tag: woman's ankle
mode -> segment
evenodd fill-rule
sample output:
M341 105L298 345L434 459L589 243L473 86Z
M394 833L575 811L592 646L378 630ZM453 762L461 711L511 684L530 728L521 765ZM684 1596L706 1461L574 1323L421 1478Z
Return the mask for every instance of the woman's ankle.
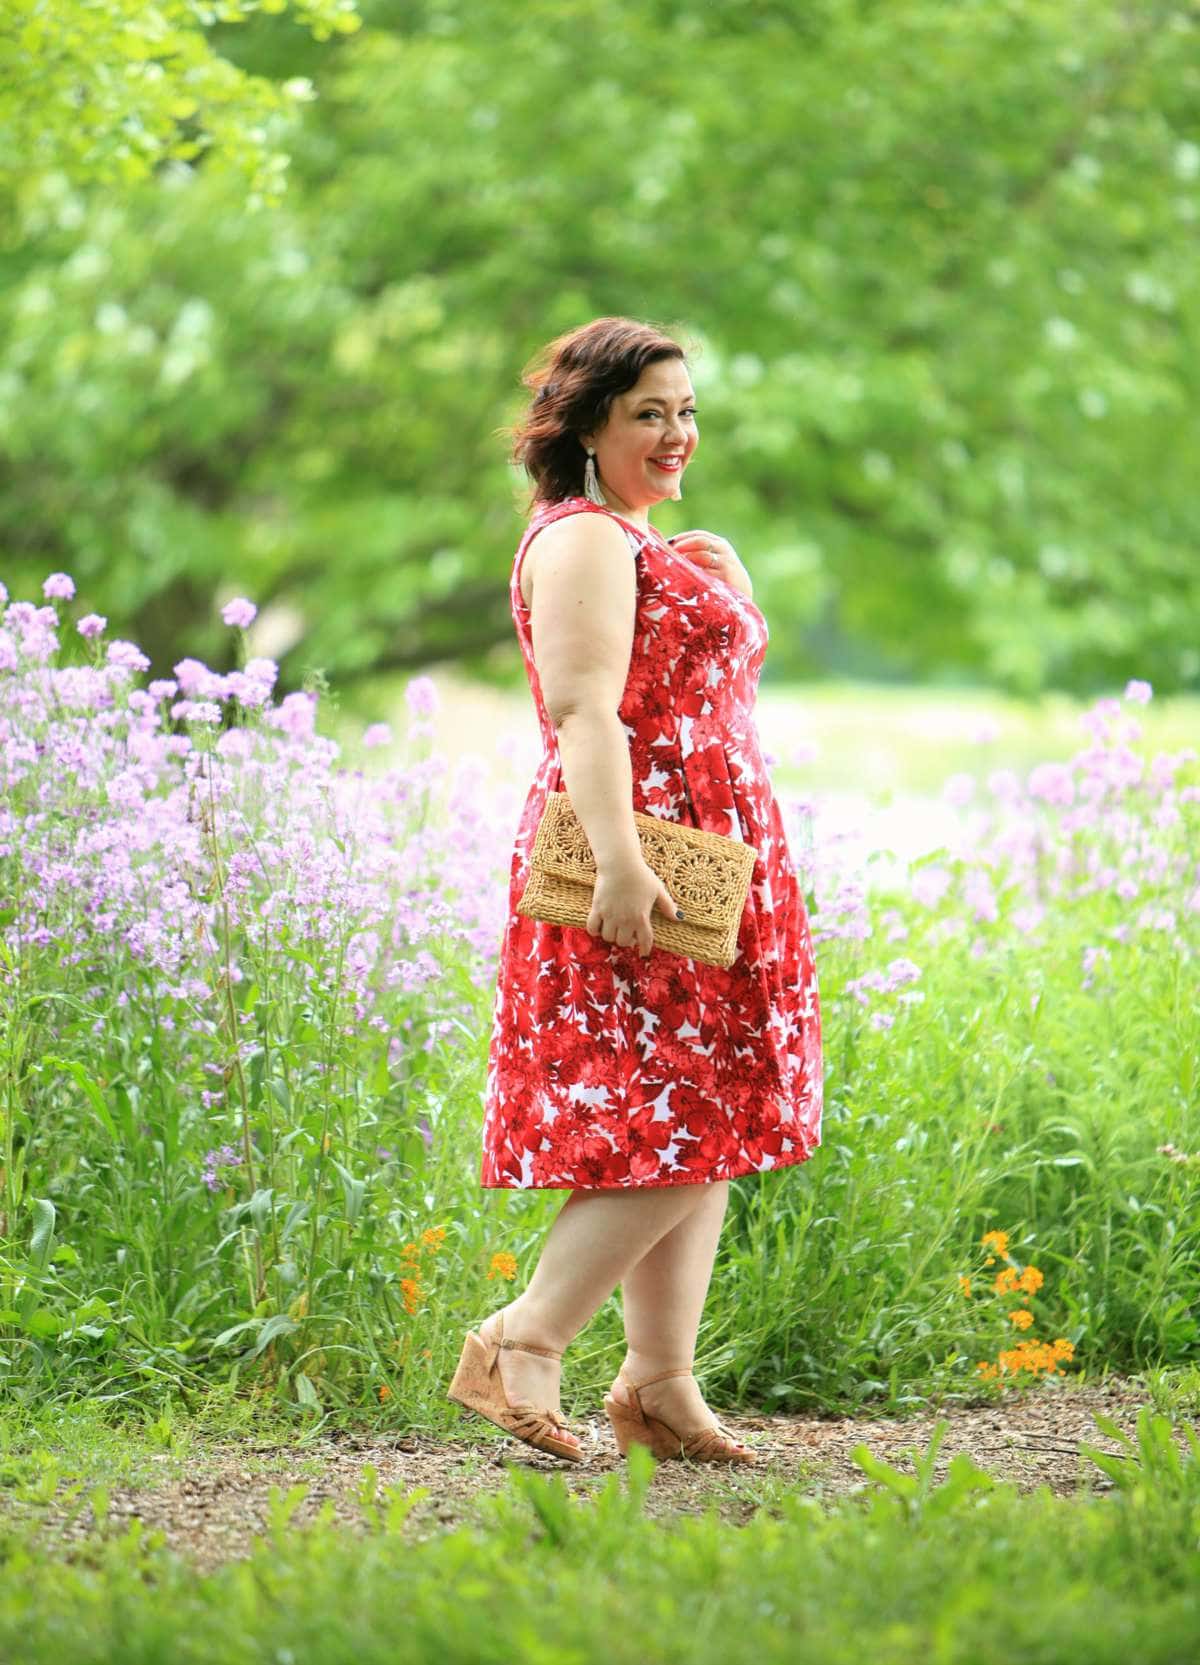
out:
M517 1295L503 1310L504 1336L563 1352L575 1337L563 1333L552 1317L527 1299L525 1295Z
M626 1354L621 1366L621 1373L626 1379L639 1384L668 1370L684 1370L691 1372L694 1360L678 1357L670 1358L660 1354L643 1353L627 1346Z

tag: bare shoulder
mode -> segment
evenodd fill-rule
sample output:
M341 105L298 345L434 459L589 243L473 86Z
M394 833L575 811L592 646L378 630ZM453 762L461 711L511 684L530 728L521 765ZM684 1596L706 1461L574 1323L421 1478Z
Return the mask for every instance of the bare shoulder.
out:
M547 565L579 567L601 571L611 564L614 557L630 553L629 541L619 522L610 515L581 509L563 515L538 530L530 540L522 559L519 581L522 598L527 608L531 607L538 569Z

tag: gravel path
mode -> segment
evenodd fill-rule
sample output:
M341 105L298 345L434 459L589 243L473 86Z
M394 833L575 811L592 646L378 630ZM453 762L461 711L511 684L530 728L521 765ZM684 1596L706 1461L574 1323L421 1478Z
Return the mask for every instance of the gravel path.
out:
M307 1493L290 1518L293 1529L310 1521L328 1500L336 1522L360 1530L363 1522L356 1497L366 1464L377 1470L379 1490L429 1488L404 1527L416 1541L470 1519L476 1499L503 1486L510 1465L561 1475L571 1490L584 1495L624 1469L603 1413L572 1422L585 1440L586 1463L569 1465L508 1438L485 1422L463 1411L461 1436L450 1441L408 1436L336 1436L285 1449L247 1442L208 1445L182 1459L154 1457L163 1470L159 1483L110 1488L107 1534L121 1533L135 1516L202 1571L248 1553L254 1536L267 1529L270 1489L306 1485ZM1122 1447L1095 1427L1093 1411L1104 1413L1135 1438L1137 1410L1149 1401L1143 1386L1114 1377L1102 1385L1081 1385L1063 1377L993 1404L950 1407L905 1418L845 1419L720 1414L725 1426L760 1450L755 1467L721 1468L672 1460L659 1466L646 1500L646 1514L659 1519L715 1506L728 1524L739 1525L783 1486L824 1500L865 1489L870 1483L849 1454L858 1443L905 1472L914 1472L905 1446L924 1451L939 1414L950 1421L934 1467L940 1481L954 1453L965 1450L985 1470L1027 1492L1044 1483L1058 1496L1111 1491L1112 1482L1078 1450L1081 1441L1118 1455ZM65 1475L51 1504L19 1503L0 1490L0 1530L20 1519L40 1549L68 1554L96 1530L88 1497L93 1478ZM1182 1429L1175 1430L1181 1454L1189 1449Z

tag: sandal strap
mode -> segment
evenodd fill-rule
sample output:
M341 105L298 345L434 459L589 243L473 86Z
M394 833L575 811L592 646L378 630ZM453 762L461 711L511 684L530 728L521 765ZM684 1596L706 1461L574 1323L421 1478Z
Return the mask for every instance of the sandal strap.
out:
M534 1344L509 1338L503 1338L498 1343L499 1347L507 1349L519 1349L550 1358L562 1358L562 1352Z
M743 1446L744 1442L737 1439L718 1421L716 1426L708 1429L700 1430L683 1440L684 1454L690 1457L706 1458L725 1454L732 1448Z
M505 1337L503 1311L498 1316L499 1333L498 1338L492 1345L499 1348L510 1349L519 1349L550 1358L560 1358L564 1355L561 1350L555 1350L539 1345Z
M562 1413L549 1407L537 1406L528 1401L518 1401L510 1405L510 1409L521 1423L523 1430L537 1431L535 1425L539 1423L548 1423L553 1427L569 1430L569 1425Z
M686 1367L666 1370L637 1384L628 1381L628 1386L635 1391L664 1379L680 1376L689 1376L693 1374L691 1367Z

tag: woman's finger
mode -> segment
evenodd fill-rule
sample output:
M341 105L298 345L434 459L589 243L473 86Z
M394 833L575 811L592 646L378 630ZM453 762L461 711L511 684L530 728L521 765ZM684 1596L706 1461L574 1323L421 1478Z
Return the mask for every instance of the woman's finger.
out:
M732 548L727 541L714 534L705 532L698 532L684 535L670 541L673 547L684 549L698 548L713 551L722 555L729 553Z

